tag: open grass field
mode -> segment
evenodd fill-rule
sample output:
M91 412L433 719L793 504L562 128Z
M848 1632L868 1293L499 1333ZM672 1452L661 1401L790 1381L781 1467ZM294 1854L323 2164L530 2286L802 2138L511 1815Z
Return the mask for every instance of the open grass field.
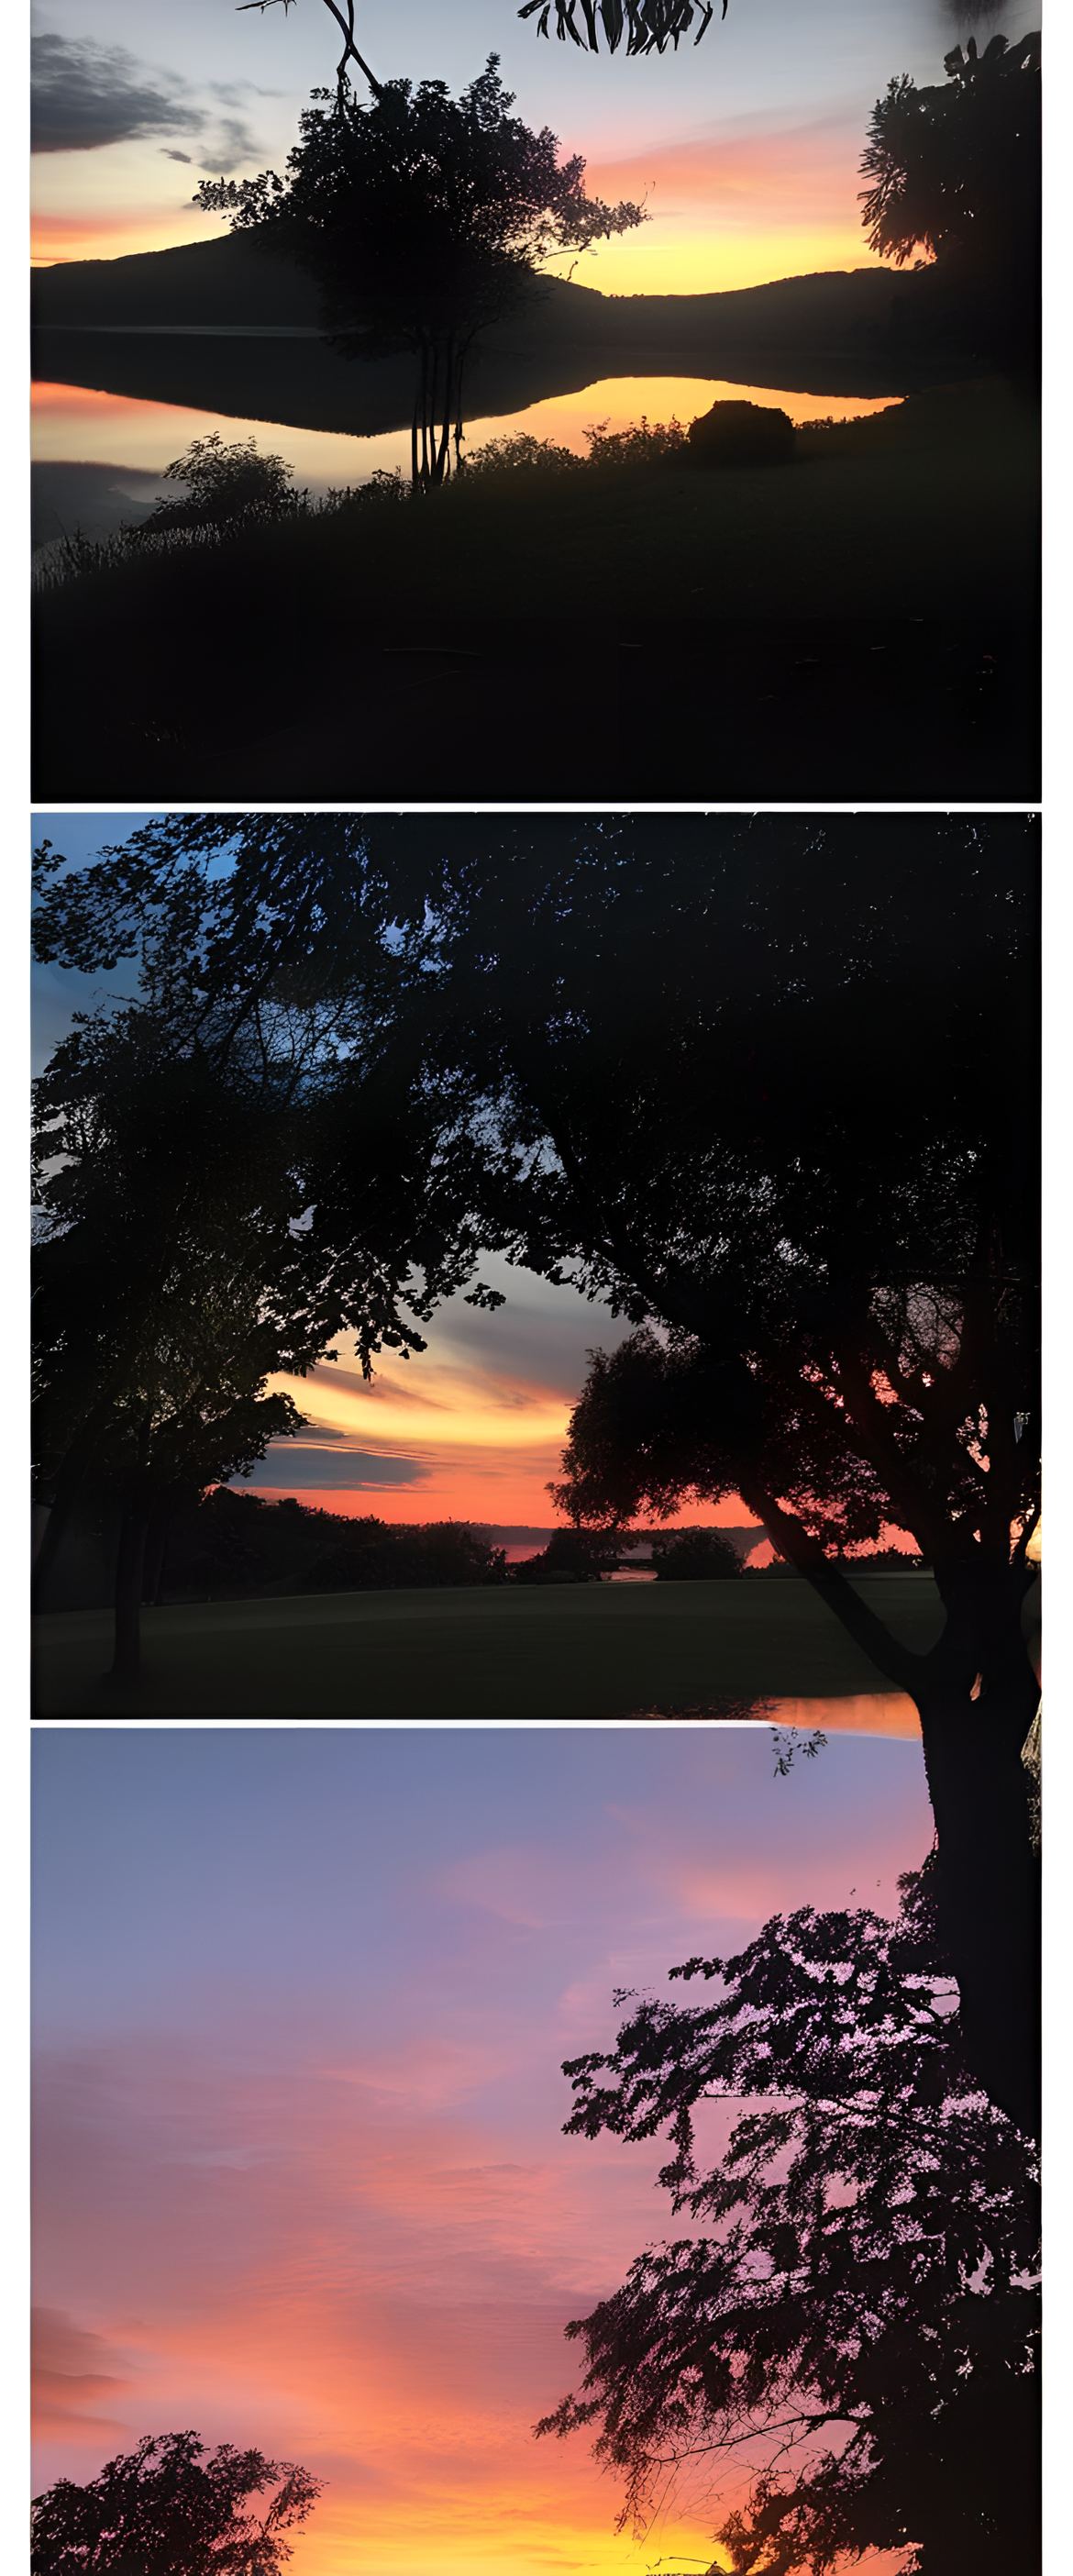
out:
M887 1684L804 1582L705 1582L378 1592L166 1607L144 1613L142 1678L120 1686L106 1678L111 1652L111 1618L105 1612L54 1613L35 1622L35 1713L39 1716L423 1720L617 1719L636 1714L701 1714L759 1700L840 1700L853 1723L848 1703L863 1694L891 1694ZM857 1587L906 1643L925 1650L940 1632L943 1614L929 1575L893 1573L861 1578ZM875 1712L879 1731L903 1731L896 1712ZM821 1723L810 1709L800 1722ZM821 1722L837 1724L837 1707Z
M417 506L367 508L242 534L212 548L102 569L36 601L34 794L43 799L454 800L1017 799L1038 793L1038 410L998 378L920 393L899 409L837 428L802 430L790 465L712 470L617 465L565 477L541 470L464 481Z

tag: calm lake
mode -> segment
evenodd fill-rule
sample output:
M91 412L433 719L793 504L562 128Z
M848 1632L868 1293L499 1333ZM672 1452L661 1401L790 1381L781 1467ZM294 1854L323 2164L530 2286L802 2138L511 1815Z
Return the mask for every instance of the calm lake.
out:
M86 386L38 380L32 388L32 453L36 465L48 469L48 488L61 488L56 468L90 467L105 487L146 504L156 498L163 468L195 439L216 431L227 444L253 437L262 453L277 453L293 466L295 487L307 486L313 494L362 482L378 469L409 471L410 431L402 428L360 435L107 392ZM471 453L493 438L524 432L586 454L585 428L600 423L616 431L642 419L689 421L717 400L738 399L785 410L796 424L816 419L864 417L889 407L899 395L872 397L782 390L692 375L603 377L579 391L553 395L514 412L475 418L467 423L466 442ZM77 498L81 524L88 524L82 490Z

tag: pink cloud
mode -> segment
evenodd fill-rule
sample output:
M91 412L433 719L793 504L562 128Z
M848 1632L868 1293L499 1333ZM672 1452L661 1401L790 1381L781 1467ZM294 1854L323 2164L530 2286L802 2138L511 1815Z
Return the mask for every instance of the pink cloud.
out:
M610 199L647 197L650 215L718 208L730 219L766 223L776 218L801 223L856 215L862 136L856 129L823 121L774 133L754 130L710 133L588 162L585 183L588 193ZM861 264L869 258L862 235Z

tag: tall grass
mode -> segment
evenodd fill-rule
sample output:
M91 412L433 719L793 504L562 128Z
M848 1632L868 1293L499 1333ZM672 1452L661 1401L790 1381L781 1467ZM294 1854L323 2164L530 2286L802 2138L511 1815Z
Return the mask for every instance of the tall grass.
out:
M122 526L97 540L77 528L35 558L32 581L37 592L55 592L88 575L106 574L132 562L145 563L216 551L237 539L265 529L378 513L416 500L424 504L439 497L403 479L401 473L379 469L359 485L334 488L313 499L308 491L277 490L229 511L164 508L148 520ZM674 417L668 423L650 423L644 415L640 422L611 433L605 421L586 427L587 455L523 432L486 441L441 488L537 472L559 474L690 461L688 429Z

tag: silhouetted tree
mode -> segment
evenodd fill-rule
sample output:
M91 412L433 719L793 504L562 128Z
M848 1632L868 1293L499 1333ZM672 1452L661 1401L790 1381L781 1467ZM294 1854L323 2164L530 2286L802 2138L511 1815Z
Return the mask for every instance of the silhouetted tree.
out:
M567 2063L577 2102L566 2132L646 2140L664 2130L673 2152L659 2178L688 2232L639 2256L620 2290L566 2329L585 2351L583 2388L536 2428L542 2434L598 2425L597 2456L626 2479L625 2519L643 2525L682 2467L708 2463L717 2498L719 2462L759 2469L748 2505L732 2511L715 2535L737 2576L821 2575L868 2550L910 2550L905 2576L998 2576L1039 2565L1038 2176L1032 2147L981 2093L963 2057L954 1983L937 1938L934 1860L899 1881L902 1907L894 1924L867 1911L775 1917L737 1957L690 1961L669 1975L718 1981L716 2001L688 2008L650 1999L636 2003L612 2051ZM740 2108L722 2159L706 2172L696 2156L695 2107L716 2098Z
M861 172L873 183L860 197L870 248L902 266L916 249L925 249L954 280L985 291L1024 331L1038 331L1042 228L1040 36L1032 33L1013 46L996 34L980 56L973 38L946 56L947 86L918 89L907 74L892 80L873 112Z
M286 181L271 171L242 182L203 182L193 201L293 258L319 286L333 343L348 356L371 358L406 349L419 362L411 438L413 482L424 489L441 484L449 469L451 436L460 455L463 383L467 359L479 333L535 291L538 272L554 252L576 251L646 220L639 206L623 203L614 209L585 195L581 157L559 164L557 140L547 127L537 134L509 114L513 101L498 77L498 57L491 55L483 72L454 100L443 82L395 80L379 88L370 105L359 103L345 85L335 98L302 114L300 143L288 157Z
M519 1560L511 1570L511 1579L523 1585L565 1581L594 1582L617 1568L622 1548L630 1544L633 1534L627 1529L608 1529L594 1531L577 1527L554 1531L545 1549L530 1558Z
M717 1529L691 1528L654 1534L651 1547L652 1566L658 1579L682 1581L737 1578L743 1571L742 1561L732 1542Z
M277 2576L293 2552L283 2535L307 2519L325 2483L297 2464L270 2460L254 2449L241 2452L225 2443L210 2454L195 2432L143 2437L133 2454L117 2456L85 2487L63 2478L32 2503L31 2576L163 2576ZM275 2488L261 2514L250 2503Z
M304 1211L300 1169L288 1155L282 1090L233 1064L227 1081L197 1048L178 1053L157 1020L135 1007L111 1024L84 1024L58 1049L36 1089L37 1233L33 1256L35 1478L38 1494L51 1502L52 1558L74 1502L88 1489L119 1502L114 1671L128 1676L138 1669L146 1543L155 1520L160 1542L176 1502L251 1467L274 1438L298 1430L303 1420L288 1396L265 1392L271 1372L304 1371L321 1355L336 1323L336 1307L315 1297L302 1239L291 1230Z
M199 915L192 884L236 833L235 818L175 817L134 837L129 849L45 895L41 953L83 966L135 939L137 919L177 944L237 1016L274 976L301 973L362 1002L368 1024L352 1111L340 1082L332 1175L317 1198L325 1242L359 1243L366 1182L359 1111L373 1062L400 1136L411 1126L434 1170L438 1219L542 1273L604 1296L643 1333L600 1379L622 1418L611 1442L575 1438L566 1508L593 1528L630 1521L643 1494L655 1508L738 1493L888 1681L916 1699L938 1838L943 1939L960 1981L965 2052L983 2084L1027 2128L1037 2115L1038 1883L1021 1752L1039 1696L1021 1628L1026 1543L1039 1498L1038 1186L1032 1129L1038 1056L1038 831L1032 817L660 817L244 818L233 879L206 883ZM876 1539L886 1523L907 1531L934 1572L946 1624L933 1656L917 1658L837 1566L846 1546Z

